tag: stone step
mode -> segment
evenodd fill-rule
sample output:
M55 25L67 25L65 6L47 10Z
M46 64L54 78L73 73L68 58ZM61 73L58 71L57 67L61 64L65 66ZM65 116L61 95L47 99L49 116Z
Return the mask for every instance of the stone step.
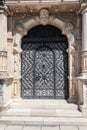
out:
M79 126L82 125L80 126L85 126L86 125L87 127L87 119L85 118L72 118L58 117L28 117L24 116L20 117L21 116L10 117L6 116L2 116L1 118L0 116L0 124L6 124L11 125L9 124L14 125L12 124L17 125L23 125L38 126L53 126L64 125Z
M79 107L75 104L71 103L69 103L65 100L56 100L52 99L54 100L50 99L45 99L47 100L43 99L31 99L27 100L14 101L10 104L10 108L17 109L15 108L19 109L17 108L22 109L50 109L48 108L53 109L68 109L77 110L78 108Z
M81 112L77 110L73 110L59 109L10 109L8 110L3 112L3 115L6 116L24 116L39 117L73 117L71 118L76 117L74 118L79 117L77 118L81 117L82 117L82 116Z

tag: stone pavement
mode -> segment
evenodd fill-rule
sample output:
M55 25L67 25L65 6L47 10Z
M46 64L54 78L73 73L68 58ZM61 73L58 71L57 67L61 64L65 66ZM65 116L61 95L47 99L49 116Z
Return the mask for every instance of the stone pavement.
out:
M20 125L10 125L0 124L0 130L87 130L87 126L32 126L24 125L26 126Z

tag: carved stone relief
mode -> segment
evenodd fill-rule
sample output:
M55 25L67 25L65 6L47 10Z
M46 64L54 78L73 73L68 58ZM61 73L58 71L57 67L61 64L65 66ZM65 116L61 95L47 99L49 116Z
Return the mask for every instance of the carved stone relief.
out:
M70 82L69 80L70 84L70 91L72 88L74 95L75 95L77 90L78 89L75 89L76 88L76 84L74 83L73 85L73 81L72 79L75 74L74 75L75 71L75 67L74 64L76 60L76 56L75 58L76 52L76 43L74 35L74 33L70 33L74 31L74 28L72 24L68 22L67 21L71 21L71 17L71 15L69 20L67 20L69 17L69 13L67 16L66 14L66 22L64 22L65 20L65 15L62 16L64 17L60 16L55 17L57 16L56 15L54 16L49 15L49 13L47 9L44 9L40 10L39 16L31 17L30 16L28 17L25 16L21 18L20 16L20 20L18 20L15 18L14 17L15 21L15 24L17 28L17 31L15 32L18 32L18 30L21 35L21 36L17 42L17 39L15 42L16 46L13 47L17 47L21 44L17 45L20 41L21 41L21 37L22 37L26 34L24 34L24 29L26 32L33 27L41 24L44 25L49 24L57 27L61 30L64 35L66 35L69 43L68 53L69 55L69 70L70 70L69 74ZM17 64L18 61L19 63L19 59L17 59L17 55L17 54L13 56L15 56L14 59L15 66L14 71L18 73L19 69L18 71L19 68ZM71 91L70 94L71 95L70 98L72 98L72 94L73 95ZM61 17L59 20L58 17ZM62 19L64 20L62 22L61 18ZM75 90L75 94L74 92L74 88Z
M3 102L3 85L4 81L2 80L0 80L0 102Z
M40 21L42 25L46 25L48 22L49 18L49 14L48 10L44 9L43 8L40 12Z

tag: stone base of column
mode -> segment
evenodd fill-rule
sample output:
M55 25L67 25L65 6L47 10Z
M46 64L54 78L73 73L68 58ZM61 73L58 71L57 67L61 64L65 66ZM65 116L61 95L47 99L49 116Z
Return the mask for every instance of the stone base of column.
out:
M87 104L85 105L83 105L81 109L82 109L82 113L83 117L87 117Z
M6 72L0 72L0 110L2 110L6 108L7 108L8 104L8 102L10 99L9 91L9 87L8 87L10 83L11 85L12 80L13 80L12 76L11 76Z
M82 113L83 117L87 117L87 75L85 76L78 77L78 105L79 109Z

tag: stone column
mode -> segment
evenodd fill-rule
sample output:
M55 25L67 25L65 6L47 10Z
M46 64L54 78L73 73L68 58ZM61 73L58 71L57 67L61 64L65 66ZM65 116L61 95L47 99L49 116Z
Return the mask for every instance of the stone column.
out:
M0 5L0 107L3 107L3 103L4 105L8 100L8 89L7 85L8 87L7 83L7 79L9 79L9 75L7 73L7 17L5 13L3 5L2 8Z
M0 51L3 51L1 50L6 51L7 51L7 16L5 14L3 9L0 9Z
M0 71L3 71L1 72L6 71L7 71L7 16L5 14L3 9L2 8L1 6L0 9Z
M81 76L79 77L78 92L79 92L78 95L80 104L80 108L82 112L84 117L87 117L87 9L84 9L82 12L82 46L81 59L81 63L82 69ZM81 103L82 101L82 105Z
M82 13L82 54L81 52L82 60L82 73L83 75L87 75L87 9L84 9Z

